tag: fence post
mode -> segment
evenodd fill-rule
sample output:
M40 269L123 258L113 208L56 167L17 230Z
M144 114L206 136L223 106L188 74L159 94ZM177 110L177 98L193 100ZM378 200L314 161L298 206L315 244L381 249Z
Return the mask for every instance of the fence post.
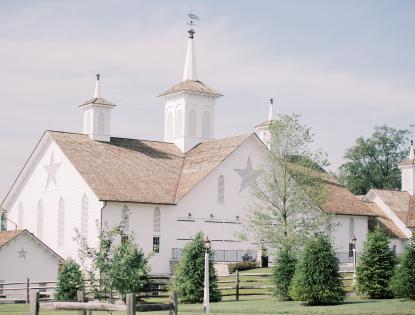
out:
M136 313L136 297L134 293L128 293L126 297L126 307L127 305L126 315L135 315Z
M30 301L30 280L28 277L26 280L26 303L29 303Z
M171 304L173 309L170 309L169 314L170 315L178 315L178 302L177 293L174 292L170 297L170 304Z
M80 302L85 302L85 296L84 292L80 290L81 291L77 291L77 300ZM78 311L78 315L87 315L87 312L85 311Z
M33 291L31 292L30 301L30 315L39 315L39 292L37 291Z
M235 289L236 301L239 301L239 287L240 283L239 276L239 272L237 269L235 273L236 277L236 285Z

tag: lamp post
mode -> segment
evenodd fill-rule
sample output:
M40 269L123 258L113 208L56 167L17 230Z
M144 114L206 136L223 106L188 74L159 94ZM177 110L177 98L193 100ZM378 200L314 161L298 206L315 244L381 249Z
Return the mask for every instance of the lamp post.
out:
M206 234L205 236L204 244L205 248L205 263L204 284L204 290L203 309L203 313L205 314L209 314L209 257L210 241L207 236Z
M353 283L357 282L356 281L356 267L357 263L356 250L356 236L354 235L352 239L352 243L353 259Z

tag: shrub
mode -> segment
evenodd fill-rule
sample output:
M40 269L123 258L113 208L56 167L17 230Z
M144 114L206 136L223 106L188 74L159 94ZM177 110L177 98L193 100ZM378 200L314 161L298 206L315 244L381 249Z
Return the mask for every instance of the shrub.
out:
M359 292L367 295L371 298L387 298L392 297L392 291L390 290L389 283L393 274L395 261L394 255L389 246L389 239L378 224L373 232L369 233L357 268L357 287Z
M411 239L405 250L405 251L402 257L400 265L398 266L394 276L392 278L390 287L393 292L397 297L415 299L415 235L413 234Z
M183 250L181 259L178 265L176 266L174 276L174 287L182 301L193 303L198 303L203 301L204 281L204 267L205 251L203 234L200 232L196 234L193 240L186 245ZM209 287L210 301L220 301L221 297L217 282L217 278L213 263L213 254L211 250L209 250Z
M228 265L228 269L230 273L234 273L236 270L241 271L246 270L253 269L257 267L257 262L250 262L245 261L241 262L229 264Z
M275 287L274 293L279 299L284 300L290 300L289 292L289 288L293 277L295 272L295 268L297 261L296 257L293 254L291 248L286 246L280 250L275 264L272 269L272 281Z
M315 305L334 304L344 300L346 292L343 288L342 279L339 270L338 262L329 240L326 236L320 235L306 243L303 254L297 265L290 289L290 296L294 299L306 302L311 305Z
M55 298L59 301L77 301L77 292L84 289L83 279L80 267L75 261L69 258L69 259L65 261L59 273L57 287L55 293Z
M115 247L109 273L112 283L112 287L123 295L133 292L140 292L147 288L149 284L148 274L150 270L147 258L141 249L138 249L131 235L129 238L125 240L119 245Z

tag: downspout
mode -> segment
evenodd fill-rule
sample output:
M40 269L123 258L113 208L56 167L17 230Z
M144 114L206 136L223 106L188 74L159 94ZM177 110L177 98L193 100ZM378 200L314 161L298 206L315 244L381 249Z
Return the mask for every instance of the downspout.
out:
M103 201L103 205L100 211L100 232L102 232L103 226L103 221L102 223L103 215L103 211L107 204L107 201Z

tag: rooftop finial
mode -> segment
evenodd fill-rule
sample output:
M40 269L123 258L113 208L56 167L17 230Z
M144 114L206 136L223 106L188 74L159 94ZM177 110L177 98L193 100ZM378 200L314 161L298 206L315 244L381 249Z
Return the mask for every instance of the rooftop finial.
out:
M189 38L194 38L195 31L194 30L194 26L196 26L195 20L196 21L200 20L200 18L196 15L192 13L191 13L187 15L190 19L191 20L187 23L190 27L189 31L187 32L190 34Z
M272 98L270 98L269 114L268 120L271 121L273 118L273 107L274 99Z
M191 13L187 15L190 19L190 20L187 24L191 27L188 31L189 35L189 38L187 52L184 71L183 76L183 81L190 80L196 81L198 80L197 75L196 62L196 58L194 48L194 44L193 42L195 31L194 32L195 21L199 20L199 17L192 13Z
M99 91L100 93L99 88L99 81L101 76L98 72L96 75L97 80L96 81L95 91L94 94L94 98L98 98L100 97L99 93L100 95Z
M411 137L409 157L410 160L414 160L415 159L414 148L413 143L414 145L414 131L415 125L413 124L410 125L411 131Z

